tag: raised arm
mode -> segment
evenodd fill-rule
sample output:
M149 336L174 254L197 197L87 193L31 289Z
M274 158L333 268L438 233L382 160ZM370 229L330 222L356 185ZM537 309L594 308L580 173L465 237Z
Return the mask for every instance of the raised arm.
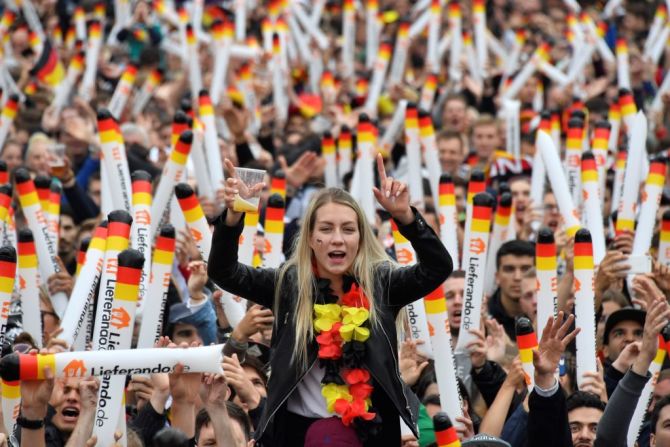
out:
M229 174L235 171L230 161L226 160L226 167L229 173L224 190L224 197L226 208L223 213L216 221L212 241L212 247L208 264L208 275L219 286L232 294L240 296L267 307L272 307L275 288L276 270L272 269L254 268L238 262L238 246L244 223L243 218L244 214L233 211L234 198L240 186L239 180Z
M391 280L389 286L389 301L391 305L404 306L426 295L436 289L446 279L453 269L453 265L451 257L438 237L426 222L419 212L411 207L409 192L406 184L387 176L381 154L377 155L377 166L380 182L380 189L374 188L373 192L380 205L390 214L397 224L400 233L409 240L417 255L417 263L413 266L395 269L391 274Z

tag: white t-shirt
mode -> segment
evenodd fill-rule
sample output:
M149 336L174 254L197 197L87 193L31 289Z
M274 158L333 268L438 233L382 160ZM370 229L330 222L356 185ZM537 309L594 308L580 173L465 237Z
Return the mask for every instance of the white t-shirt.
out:
M287 407L288 411L309 418L327 418L333 415L327 411L325 399L321 393L321 381L325 374L325 369L319 366L317 361L303 378L294 391L288 398Z

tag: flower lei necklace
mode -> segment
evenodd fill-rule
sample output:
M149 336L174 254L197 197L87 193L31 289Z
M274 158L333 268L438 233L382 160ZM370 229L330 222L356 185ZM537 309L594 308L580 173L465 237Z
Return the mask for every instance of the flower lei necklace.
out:
M374 387L370 384L370 372L364 368L363 363L367 348L365 343L370 335L369 310L369 302L362 289L349 278L345 278L344 290L347 290L346 283L350 283L349 291L342 296L341 304L337 304L338 298L332 293L329 280L318 279L318 294L314 310L313 326L319 348L318 357L325 372L322 382L322 394L326 400L327 410L338 415L346 427L352 425L359 431L369 431L370 427L365 427L369 422L379 423L380 419L376 413L371 410L371 395Z

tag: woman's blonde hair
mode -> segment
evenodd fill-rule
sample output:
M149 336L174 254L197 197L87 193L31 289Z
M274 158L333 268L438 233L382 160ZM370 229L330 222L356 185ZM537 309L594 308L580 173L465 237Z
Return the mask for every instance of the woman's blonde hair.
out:
M294 346L293 361L301 362L306 368L307 358L307 346L314 336L313 327L313 309L316 280L312 266L313 252L309 244L316 221L316 213L322 206L331 203L347 206L356 212L360 237L358 250L349 274L353 276L370 301L370 321L373 328L377 323L377 307L380 303L375 303L373 296L374 288L374 272L379 265L385 263L393 264L391 260L377 240L363 210L350 194L340 188L327 188L317 193L312 199L306 211L299 234L294 243L292 255L280 269L275 296L275 312L279 312L279 303L282 285L288 271L294 267L296 272L297 298L294 319L296 331L296 342Z

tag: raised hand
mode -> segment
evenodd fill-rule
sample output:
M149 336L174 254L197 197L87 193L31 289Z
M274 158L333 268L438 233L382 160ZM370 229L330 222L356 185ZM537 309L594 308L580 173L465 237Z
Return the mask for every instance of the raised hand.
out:
M645 376L652 361L656 356L658 344L658 335L668 323L670 316L670 307L662 294L659 292L655 297L648 310L645 321L641 348L639 354L633 363L632 370L639 375ZM643 287L648 288L647 292L651 294L655 292L648 283L644 283Z
M576 337L580 330L579 327L568 334L569 329L574 321L574 315L570 315L563 323L564 314L561 310L558 314L557 319L549 318L545 327L541 338L538 345L538 349L533 351L533 362L535 370L535 384L541 388L546 389L551 388L554 382L554 374L558 366L561 356L567 347Z
M387 176L382 155L378 153L377 158L377 166L380 182L380 189L373 187L373 192L380 205L397 221L402 224L408 224L412 222L414 218L413 212L410 207L410 198L408 188L406 184L395 179Z

